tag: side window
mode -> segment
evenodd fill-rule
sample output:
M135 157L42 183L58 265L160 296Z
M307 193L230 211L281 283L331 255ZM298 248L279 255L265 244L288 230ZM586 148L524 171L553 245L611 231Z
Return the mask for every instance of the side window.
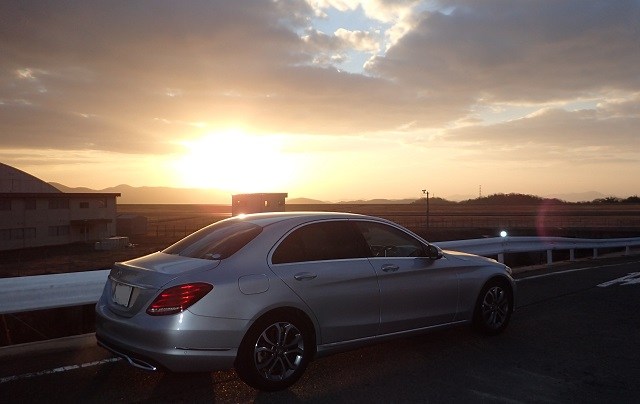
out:
M410 235L400 230L385 224L372 222L361 221L357 222L357 225L364 237L371 251L372 257L419 257L426 256L424 246L421 242Z
M276 249L272 257L272 263L277 264L312 261L359 258L364 258L368 256L367 246L359 233L349 221L328 221L309 224L295 230L286 237Z

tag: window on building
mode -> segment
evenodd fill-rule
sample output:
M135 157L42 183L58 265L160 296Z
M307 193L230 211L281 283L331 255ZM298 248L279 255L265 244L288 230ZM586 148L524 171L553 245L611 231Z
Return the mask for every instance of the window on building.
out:
M11 199L7 198L0 198L0 211L10 211L11 209Z
M49 233L48 231L49 236L56 237L61 236L65 236L69 235L70 227L67 225L63 225L61 226L49 226Z
M50 199L49 202L49 209L69 209L69 199L63 198L56 198L54 199Z
M29 199L25 199L25 210L35 210L36 208L37 202L36 204L36 199L32 198L27 198Z
M16 229L11 229L11 239L16 240L20 240L24 239L24 235L25 233L23 228L18 228Z
M11 229L4 229L0 230L0 240L6 240L4 241L13 240L34 239L36 236L36 228L15 228Z
M82 209L88 209L89 207L89 202L80 202L79 207Z

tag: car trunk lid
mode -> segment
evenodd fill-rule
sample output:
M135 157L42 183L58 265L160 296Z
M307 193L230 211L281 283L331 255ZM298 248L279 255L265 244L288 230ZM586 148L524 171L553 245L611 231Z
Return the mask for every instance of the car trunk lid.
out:
M123 262L116 263L110 272L108 282L108 286L110 293L109 308L115 313L126 317L130 317L145 309L152 300L165 285L177 277L196 272L210 270L219 265L220 261L214 260L196 259L157 252L146 256Z

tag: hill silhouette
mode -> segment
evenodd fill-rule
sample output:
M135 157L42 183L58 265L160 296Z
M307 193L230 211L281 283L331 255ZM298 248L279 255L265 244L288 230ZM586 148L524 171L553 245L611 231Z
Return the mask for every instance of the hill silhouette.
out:
M62 184L52 182L48 183L63 192L74 193L118 193L122 195L118 199L118 204L210 204L231 205L231 194L223 191L212 189L160 187L135 187L124 184L99 190L83 187L68 187ZM612 196L602 196L590 201L576 202L571 202L557 198L546 198L528 194L514 193L499 193L486 196L457 202L438 197L429 198L429 204L434 206L439 205L509 205L513 206L522 205L537 205L541 203L565 204L572 203L594 203L603 204L626 203L640 203L640 198L636 195L626 198L620 198ZM376 205L426 204L426 198L410 199L380 199L342 201L337 204L366 205ZM286 204L331 204L331 202L302 197L288 199ZM596 193L592 193L596 195L603 195Z
M77 192L90 193L94 192L113 193L120 193L121 195L118 199L118 204L222 204L231 205L231 194L217 190L209 189L182 188L160 187L135 187L124 184L99 190L95 190L83 187L73 188L56 183L49 183L63 192L75 193Z
M543 198L538 196L526 194L514 193L505 194L499 193L487 196L460 202L461 204L480 205L537 205L544 201L554 203L561 204L567 202L557 199Z

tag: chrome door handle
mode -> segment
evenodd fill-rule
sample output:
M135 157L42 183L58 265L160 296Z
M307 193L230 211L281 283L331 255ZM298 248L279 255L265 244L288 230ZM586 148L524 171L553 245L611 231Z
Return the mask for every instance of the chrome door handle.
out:
M384 264L386 265L382 265L381 269L385 272L394 272L400 269L398 265L390 264Z
M294 279L299 280L297 281L309 280L313 279L317 277L317 274L306 272L302 273L299 273L294 275Z

